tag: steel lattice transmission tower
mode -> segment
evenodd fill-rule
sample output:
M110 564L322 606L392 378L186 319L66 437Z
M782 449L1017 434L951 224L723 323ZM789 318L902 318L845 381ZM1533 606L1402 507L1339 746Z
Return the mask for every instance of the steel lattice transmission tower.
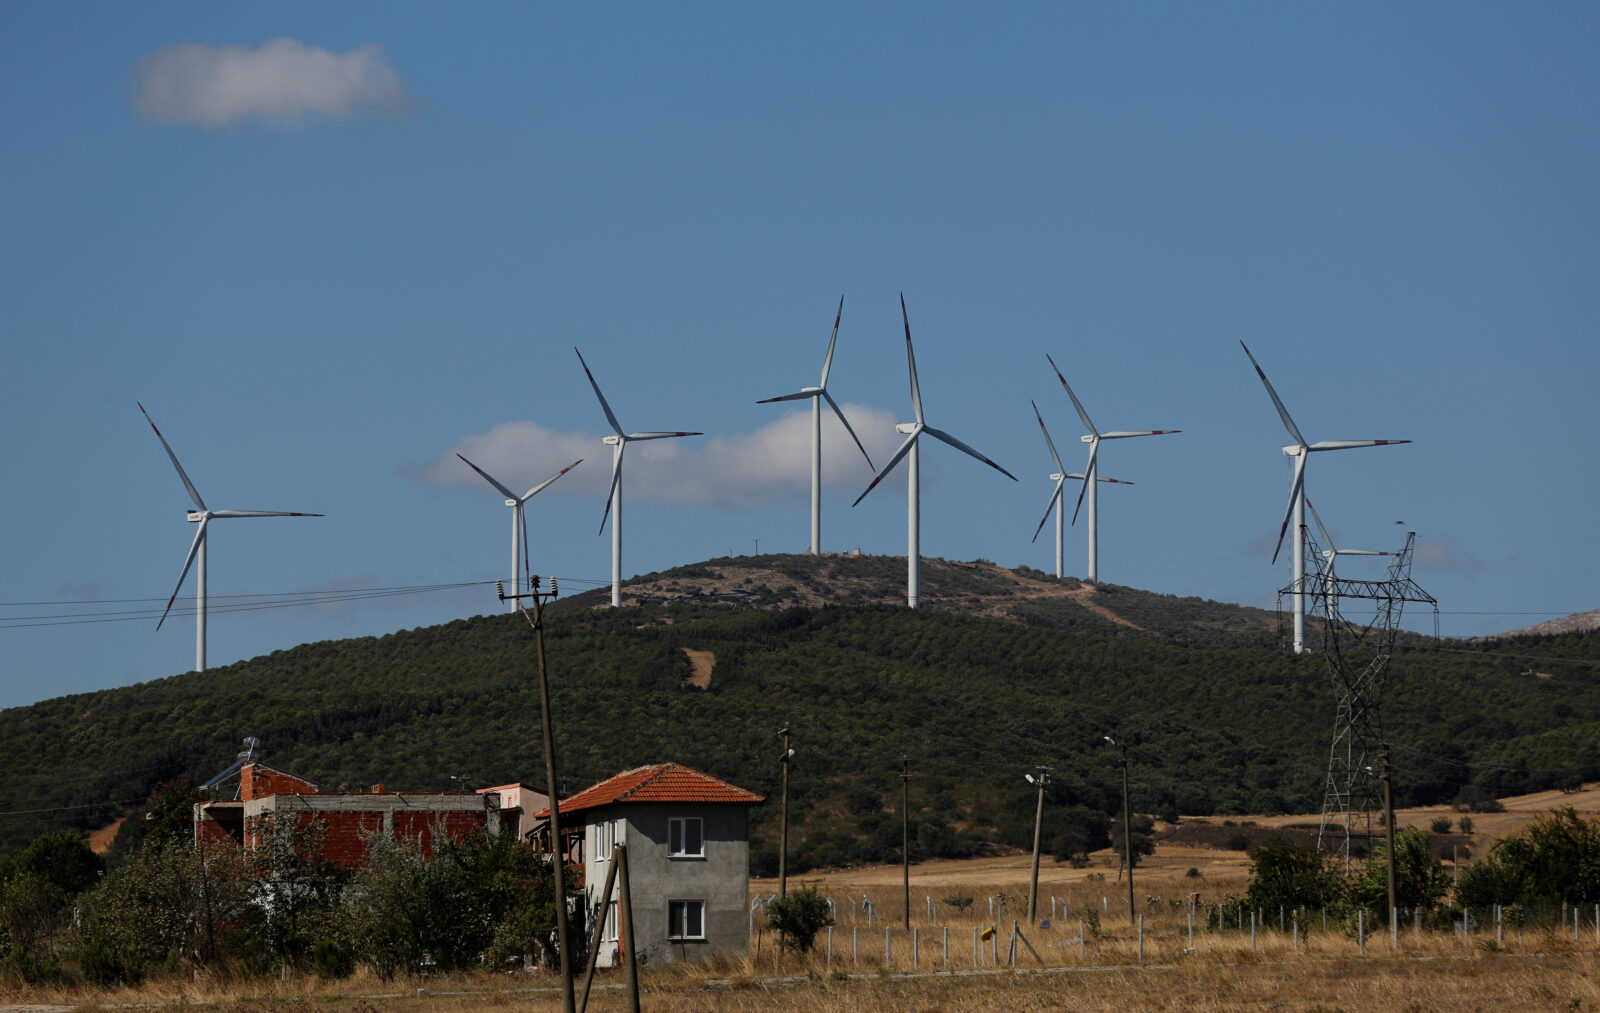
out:
M1404 548L1395 554L1384 581L1337 577L1334 561L1347 550L1320 549L1309 531L1304 531L1306 558L1304 586L1293 584L1280 590L1280 615L1282 596L1305 593L1310 612L1321 626L1323 654L1332 678L1336 710L1318 838L1319 850L1338 849L1348 870L1353 839L1372 840L1374 816L1382 810L1381 781L1375 768L1381 739L1380 693L1406 602L1432 606L1437 638L1438 614L1437 601L1409 577L1416 532L1408 532ZM1365 611L1362 603L1371 603L1372 619L1363 625L1351 620L1346 611Z

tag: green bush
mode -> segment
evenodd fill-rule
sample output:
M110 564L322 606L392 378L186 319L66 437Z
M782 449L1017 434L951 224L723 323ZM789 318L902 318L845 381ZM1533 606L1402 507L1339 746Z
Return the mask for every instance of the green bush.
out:
M772 901L768 906L767 913L769 925L781 934L781 945L803 952L811 951L819 931L835 923L828 901L814 889L804 888Z

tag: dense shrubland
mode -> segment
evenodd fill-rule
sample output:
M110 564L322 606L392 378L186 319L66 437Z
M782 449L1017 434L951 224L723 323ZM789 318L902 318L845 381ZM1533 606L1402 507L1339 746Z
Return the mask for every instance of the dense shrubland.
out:
M865 604L783 608L734 605L695 595L619 610L589 608L589 594L556 602L547 619L561 781L571 791L645 761L677 760L769 796L754 815L753 865L759 872L776 863L779 726L793 729L790 793L793 868L885 861L899 856L901 757L909 758L912 857L954 857L1031 843L1034 794L1020 777L1038 763L1052 767L1044 846L1064 861L1109 842L1120 805L1120 756L1101 743L1105 733L1130 742L1134 810L1160 816L1315 810L1320 804L1334 704L1322 658L1282 652L1259 611L1103 585L1094 600L1144 629L1113 623L1065 597L1018 597L1010 570L928 560L923 571L929 600L1015 618ZM219 669L0 711L0 853L14 853L50 829L89 831L140 808L154 785L181 777L201 782L229 763L247 733L261 737L265 759L340 791L382 782L408 790L446 790L542 779L531 633L519 615L492 615L384 636L311 644ZM1394 657L1383 700L1383 732L1394 744L1398 804L1482 804L1494 796L1600 779L1600 634L1589 633L1430 649L1412 639ZM780 557L750 559L832 601L884 601L898 593L905 564L886 557ZM737 588L742 560L714 560L654 576L659 583L710 577ZM685 647L715 654L710 688L690 688ZM112 864L129 860L144 830L133 818L111 851ZM1080 593L1087 586L1021 570L1030 583Z

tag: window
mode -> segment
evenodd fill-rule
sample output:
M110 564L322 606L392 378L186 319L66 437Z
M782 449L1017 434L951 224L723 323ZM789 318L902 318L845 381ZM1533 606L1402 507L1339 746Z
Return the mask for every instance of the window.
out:
M669 846L668 853L670 857L704 857L703 820L698 817L675 817L669 819Z
M668 904L668 940L701 940L705 939L703 920L704 901L699 900L670 900Z
M617 901L611 901L606 908L602 936L602 942L616 942L618 938L618 932Z

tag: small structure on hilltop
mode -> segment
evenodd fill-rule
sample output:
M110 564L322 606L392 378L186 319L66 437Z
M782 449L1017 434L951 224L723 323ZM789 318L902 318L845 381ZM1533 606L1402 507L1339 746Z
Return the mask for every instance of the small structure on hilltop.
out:
M749 808L765 798L678 763L659 763L622 772L558 803L565 830L582 828L582 840L567 851L567 860L584 870L586 909L604 920L598 966L617 966L621 938L616 902L600 896L615 846L627 847L632 912L638 959L654 962L703 961L718 956L741 958L748 949ZM576 815L571 825L564 821L568 813ZM538 816L548 821L548 807Z

